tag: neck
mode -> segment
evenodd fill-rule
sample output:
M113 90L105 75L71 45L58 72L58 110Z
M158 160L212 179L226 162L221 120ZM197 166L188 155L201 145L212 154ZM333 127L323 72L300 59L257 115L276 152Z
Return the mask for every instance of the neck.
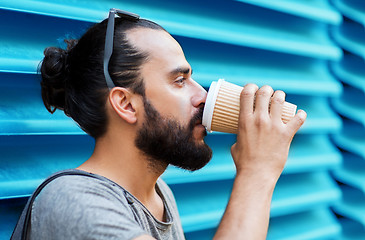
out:
M156 193L155 186L158 179L165 170L167 166L155 164L149 159L138 149L136 147L133 141L127 140L134 138L120 139L117 141L113 138L106 136L97 140L96 142L94 151L91 157L84 163L78 169L101 175L115 182L124 188L147 206L151 200L156 198Z

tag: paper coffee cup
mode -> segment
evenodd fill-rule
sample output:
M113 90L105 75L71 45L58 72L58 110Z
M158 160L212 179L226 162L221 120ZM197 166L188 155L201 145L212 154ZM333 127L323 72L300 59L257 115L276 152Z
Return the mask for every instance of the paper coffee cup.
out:
M240 94L243 89L243 87L236 85L220 79L218 82L212 82L208 92L203 114L202 124L206 127L208 132L214 131L230 133L236 134L238 130L238 119L240 108ZM284 102L281 118L284 123L286 123L293 118L296 112L297 106L288 102Z

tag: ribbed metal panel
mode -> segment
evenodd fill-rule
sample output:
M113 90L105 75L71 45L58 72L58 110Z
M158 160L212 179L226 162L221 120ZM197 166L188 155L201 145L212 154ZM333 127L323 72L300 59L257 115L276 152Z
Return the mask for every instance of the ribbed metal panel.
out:
M8 239L26 198L45 177L58 170L75 167L88 158L93 148L93 140L82 132L77 126L60 111L52 115L45 110L40 95L39 77L36 72L44 48L48 46L63 46L63 38L77 38L92 24L106 18L109 8L114 7L137 13L161 24L180 42L194 71L194 78L206 88L219 77L240 85L251 82L261 85L268 84L287 93L287 101L294 103L308 112L308 120L294 139L286 167L274 193L268 239L322 239L341 238L349 232L361 236L365 224L359 212L364 213L365 192L364 179L364 116L364 45L361 39L364 22L364 6L355 1L278 1L256 0L226 1L166 1L60 0L0 0L0 229L0 239ZM230 147L235 141L235 135L213 133L208 135L207 142L213 148L214 156L206 168L193 173L185 172L172 167L162 176L174 191L180 211L184 230L188 239L211 239L222 215L232 186L235 170L230 154ZM352 196L364 200L354 205ZM332 209L344 217L337 218ZM340 187L335 180L343 183Z
M333 171L333 175L340 184L343 196L341 201L334 205L334 211L340 216L339 219L343 228L343 234L337 239L364 239L365 235L365 127L365 28L365 1L341 0L337 0L332 3L344 16L344 20L342 24L332 29L331 34L333 38L345 52L344 58L339 62L331 65L333 73L338 80L342 82L344 91L341 96L332 100L332 106L341 117L343 123L343 127L340 133L334 135L332 139L341 151L343 158L343 164Z

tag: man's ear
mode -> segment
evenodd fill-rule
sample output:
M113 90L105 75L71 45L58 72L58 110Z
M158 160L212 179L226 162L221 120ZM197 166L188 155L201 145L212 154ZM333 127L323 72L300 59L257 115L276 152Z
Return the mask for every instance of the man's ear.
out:
M128 89L120 87L114 87L114 88L110 90L109 97L109 101L111 105L113 110L123 119L127 122L131 124L132 124L136 123L137 119L135 108L136 102L134 101L135 99L135 94L129 91Z

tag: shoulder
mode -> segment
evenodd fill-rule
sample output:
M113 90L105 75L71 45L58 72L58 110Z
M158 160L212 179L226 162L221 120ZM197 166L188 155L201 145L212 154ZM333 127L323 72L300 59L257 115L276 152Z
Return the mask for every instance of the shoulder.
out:
M47 214L59 217L59 223L63 219L82 218L83 216L94 217L102 212L104 214L107 212L113 213L114 208L128 213L132 213L128 206L128 203L125 197L124 192L121 188L115 186L110 182L95 178L77 175L66 175L55 179L45 186L34 201L32 215L37 216L44 216Z
M74 205L80 204L85 205L95 202L94 204L100 203L104 201L113 202L120 204L128 204L125 198L123 189L116 186L113 182L92 177L79 175L65 175L67 176L62 176L55 179L45 186L36 199L35 202L41 202L44 204L50 202L54 205L55 204L61 208L61 204Z
M32 207L31 232L32 236L39 236L43 234L51 236L63 236L59 239L68 239L70 236L66 234L73 234L77 233L76 236L81 236L80 239L89 239L85 236L103 234L110 236L128 234L128 236L135 234L140 235L143 231L134 220L133 213L125 197L125 193L122 188L110 181L86 176L74 175L67 175L55 179L48 184L40 193L36 199ZM124 231L119 226L127 226L129 231ZM72 239L78 239L73 236ZM98 239L105 239L101 237Z

